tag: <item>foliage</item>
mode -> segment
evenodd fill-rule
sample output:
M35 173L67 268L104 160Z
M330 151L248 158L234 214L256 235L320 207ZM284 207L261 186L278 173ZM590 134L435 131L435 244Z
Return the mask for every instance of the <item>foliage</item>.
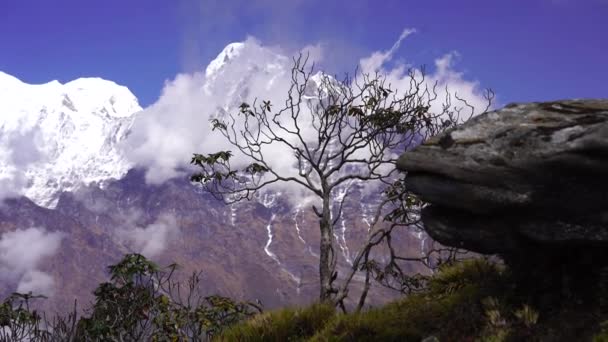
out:
M429 277L423 290L381 307L347 314L337 312L332 305L314 304L305 308L288 308L264 313L251 303L241 303L219 296L197 297L195 290L200 281L195 273L184 287L183 297L174 295L180 287L175 283L167 285L175 265L162 269L138 254L130 254L117 264L110 267L111 273L110 282L101 284L95 292L96 300L89 314L77 319L76 310L67 316L57 316L50 320L31 308L30 302L41 297L30 294L12 294L0 306L0 341L206 341L211 339L221 341L418 341L423 339L445 341L568 341L577 340L608 341L608 317L596 303L565 302L544 306L530 296L536 289L519 288L512 273L504 266L482 259L445 263L434 276Z
M39 324L41 320L41 316L34 310L30 310L29 304L31 300L35 298L31 293L27 294L13 293L0 305L0 339L4 341L14 340L17 341L24 341L30 336L38 336L42 334Z
M177 265L161 268L139 254L128 254L118 263L109 267L110 281L100 284L94 292L95 301L88 314L77 320L76 310L66 317L58 316L49 321L30 308L30 301L39 297L14 293L0 307L0 341L178 341L182 340L197 341L207 340L216 335L229 325L236 323L262 310L255 304L236 302L226 297L216 296L198 296L200 279L198 274L192 274L184 289L182 284L171 280Z
M608 342L608 321L603 321L605 322L600 323L600 331L594 336L593 337L592 341L595 342Z

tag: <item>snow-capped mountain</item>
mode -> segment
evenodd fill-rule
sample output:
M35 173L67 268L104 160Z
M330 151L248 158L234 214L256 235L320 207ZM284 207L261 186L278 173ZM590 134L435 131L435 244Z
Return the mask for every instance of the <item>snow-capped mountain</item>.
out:
M277 79L283 76L289 69L290 59L274 52L272 50L251 42L238 42L229 44L220 52L216 58L209 63L205 71L205 81L204 92L208 95L222 95L226 101L222 107L226 110L239 105L251 93L251 87L255 87L256 91L263 92L269 90Z
M63 191L70 192L90 183L98 182L102 185L109 179L120 179L135 163L125 156L124 149L119 146L127 137L136 118L136 113L142 111L137 99L129 89L116 83L98 78L82 78L63 84L55 80L45 84L29 84L0 71L0 199L9 195L24 195L40 206L52 208L56 205L59 194ZM253 79L259 74L279 76L286 71L288 59L256 44L239 42L227 45L224 49L206 68L204 87L200 90L209 96L222 97L225 101L217 108L227 110L234 108L249 94L250 88L242 85L256 83ZM260 60L268 61L262 65L258 64ZM272 79L265 85L272 86Z
M95 285L103 280L105 268L126 253L139 252L165 263L178 262L188 272L205 270L205 291L246 299L259 298L270 307L312 301L318 294L318 219L307 202L293 200L298 196L292 188L274 189L258 194L256 200L225 206L188 182L183 169L193 152L207 153L223 147L212 133L208 120L217 115L236 112L241 102L268 95L278 107L291 79L292 60L255 42L231 43L209 64L204 73L178 76L167 84L160 99L154 105L142 110L133 94L125 87L97 78L80 79L64 84L55 81L40 85L30 85L0 71L0 202L8 194L22 194L28 197L9 200L0 205L0 243L5 236L29 227L38 227L44 238L44 230L61 238L61 248L35 265L35 271L46 272L53 285L55 307L70 307L74 297L86 304ZM377 200L354 181L336 190L334 200L338 201L350 192L335 231L339 273L342 277L352 265L352 259L369 232L369 221ZM405 249L424 250L424 237L405 233L399 240ZM306 86L306 101L316 101L321 80L320 74L315 74ZM0 286L10 293L17 279L3 279L0 273ZM372 301L382 302L395 294L379 291ZM273 154L288 167L285 155Z
M10 75L0 72L0 197L4 193L22 194L43 207L55 207L60 191L73 191L84 184L122 177L132 166L117 148L117 144L125 138L133 122L135 113L142 110L137 99L126 87L98 78L82 78L63 84L57 81L36 85L27 84Z

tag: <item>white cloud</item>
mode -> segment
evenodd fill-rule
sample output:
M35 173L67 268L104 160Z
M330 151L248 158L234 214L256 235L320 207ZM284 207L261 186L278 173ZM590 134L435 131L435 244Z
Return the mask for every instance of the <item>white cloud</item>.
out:
M390 49L384 52L377 51L372 53L369 57L361 59L360 63L362 72L372 74L380 70L383 65L387 62L391 60L400 47L403 40L407 38L410 35L416 32L416 30L407 28L403 30L400 36Z
M59 232L49 232L42 228L33 227L4 233L0 238L0 279L6 280L17 284L17 291L22 291L26 292L31 291L37 294L41 294L48 295L52 293L54 281L51 276L38 269L41 261L48 257L53 256L58 250L64 235Z
M158 102L138 114L132 129L132 133L127 139L126 151L131 160L139 164L148 167L146 178L150 183L160 183L165 180L180 175L177 169L200 145L205 135L209 134L208 124L203 117L208 117L207 100L211 100L203 94L202 86L204 78L203 74L180 74L173 81L167 82Z
M308 61L312 66L312 62L313 63L317 64L323 61L325 53L324 50L324 45L320 43L316 43L318 44L311 45L307 45L300 50L300 52L304 56L308 57Z
M26 293L31 292L35 294L43 294L48 295L50 292L54 285L54 280L52 276L44 272L36 270L30 270L23 275L19 283L17 288L17 292L22 293Z
M125 226L116 231L118 239L123 243L135 251L147 257L152 258L157 256L165 250L170 243L179 237L180 232L178 224L176 219L173 215L167 214L161 216L153 223L144 227L138 226L136 223L141 214L136 211L131 211L125 218Z
M156 103L139 114L124 148L132 161L149 169L146 178L149 183L160 183L172 177L186 177L187 172L185 168L193 152L209 153L227 149L236 152L234 147L228 144L219 133L211 131L209 120L222 110L234 111L242 101L250 103L256 98L271 100L276 110L283 107L291 81L292 58L280 56L277 49L264 47L253 38L249 38L236 56L221 59L226 62L219 73L207 77L202 73L178 75L173 81L167 82L160 98ZM485 108L478 82L465 79L464 75L454 70L454 59L458 54L452 53L437 59L434 72L426 75L426 84L432 85L437 82L438 99L432 108L440 112L447 85L449 92L456 93L478 108ZM399 63L387 70L386 63L392 60L406 37L414 33L414 29L405 29L389 50L375 52L360 61L362 72L372 73L376 71L386 75L393 89L406 90L410 88L410 78L406 65ZM290 149L281 144L263 146L265 159L278 173L294 175L297 171L295 157ZM289 198L298 201L309 196L299 185L292 183L277 183L272 190L282 190L290 194ZM322 44L305 46L299 51L310 51L313 59L321 60L333 51L326 51ZM311 136L315 133L303 107L301 126L304 130L304 135ZM246 165L237 153L232 166Z
M149 168L145 178L149 183L156 184L161 183L170 178L187 175L182 169L194 152L223 150L231 148L216 132L212 132L209 121L222 108L235 107L243 101L252 102L256 94L275 103L283 103L284 93L288 86L290 74L282 73L291 62L289 58L276 54L273 50L261 47L255 39L251 38L245 42L245 48L241 49L239 54L232 59L227 61L220 75L208 79L203 72L191 74L180 74L173 81L167 82L159 100L137 116L130 135L123 145L126 154L134 163Z
M466 100L475 110L475 114L478 114L487 107L487 102L483 96L483 91L478 81L467 80L462 72L455 71L455 60L461 55L454 51L434 60L435 70L431 73L425 70L425 77L422 85L430 88L436 85L435 89L438 99L431 104L431 111L440 112L446 96L451 95L452 106L463 107L463 103L458 101L455 96ZM414 29L405 29L390 50L382 52L375 52L370 56L361 60L360 65L363 73L373 74L377 72L386 75L386 84L391 84L392 88L402 91L411 88L411 78L409 72L413 71L418 82L422 82L422 74L423 70L410 67L402 63L398 63L390 69L385 68L386 63L392 60L404 39L417 31ZM467 113L466 118L470 112L470 109L463 109L462 113Z
M27 128L19 122L20 128L15 130L11 130L6 133L0 125L0 201L7 198L20 196L24 191L27 185L27 179L25 171L29 165L38 162L43 162L45 159L39 147L40 143L40 129L37 127Z

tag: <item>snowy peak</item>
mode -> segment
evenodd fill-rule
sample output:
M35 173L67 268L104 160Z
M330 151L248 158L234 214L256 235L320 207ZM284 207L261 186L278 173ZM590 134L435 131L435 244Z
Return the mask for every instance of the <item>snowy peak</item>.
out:
M123 117L130 116L141 109L136 98L127 87L121 86L113 82L98 78L81 78L65 84L66 93L70 94L73 101L83 106L82 110L85 112L93 112L98 111L102 113L106 113L110 116L117 117Z
M162 167L169 161L186 159L175 152L176 146L185 141L183 136L174 136L173 147L158 139L158 132L168 128L166 124L157 125L169 117L164 111L163 106L154 105L140 115L133 115L142 110L135 96L125 87L110 81L98 78L80 78L63 84L57 80L42 84L28 84L8 74L0 72L0 200L8 195L23 194L41 206L54 207L61 191L75 191L83 185L121 177L137 162L151 154L156 158L160 151L170 151L171 156L160 163ZM275 49L262 46L254 38L245 41L228 44L208 66L203 77L192 88L205 93L197 93L192 103L199 101L201 95L209 97L204 105L216 108L210 116L234 110L255 91L272 93L272 89L289 77L292 61ZM186 95L178 92L175 99L168 103L190 103ZM144 118L155 117L156 111L162 115L158 122L152 120L148 123ZM312 81L310 93L315 95L318 82ZM152 143L141 137L153 131ZM136 116L141 118L136 125L130 132ZM142 141L146 142L144 152L139 147ZM188 146L186 155L196 148ZM179 128L171 132L180 132Z
M63 105L69 110L83 113L96 112L110 116L121 117L129 116L136 112L141 110L137 99L128 88L100 78L82 78L63 84L55 80L47 83L34 85L25 83L10 75L0 72L0 109L4 110L31 108L50 106L55 107Z
M236 42L228 44L218 55L215 59L211 61L206 69L205 76L210 81L215 80L219 75L226 76L225 73L248 73L260 71L268 73L276 73L282 71L289 60L288 58L275 52L271 49L261 46L256 40L250 39L243 42ZM260 61L265 61L261 65Z
M228 44L216 58L210 62L205 72L205 82L203 88L206 95L211 96L216 95L224 99L223 103L220 107L226 110L230 107L238 106L251 92L249 86L254 85L264 87L266 91L271 87L274 81L290 70L290 59L269 48L263 46L253 39L249 39L245 41Z
M207 78L211 77L219 71L224 65L228 63L239 55L245 46L245 43L240 42L236 42L227 45L223 50L214 60L210 62L206 69L206 73L205 74Z
M104 181L109 178L119 178L127 172L130 165L117 147L118 143L124 139L134 120L133 114L142 110L136 98L126 87L98 78L82 78L63 84L57 81L34 85L25 83L10 75L0 72L0 199L8 194L23 194L41 206L53 207L61 191L72 191L85 184Z
M7 85L23 83L20 80L13 76L8 74L1 71L0 72L0 89L2 89L4 85Z

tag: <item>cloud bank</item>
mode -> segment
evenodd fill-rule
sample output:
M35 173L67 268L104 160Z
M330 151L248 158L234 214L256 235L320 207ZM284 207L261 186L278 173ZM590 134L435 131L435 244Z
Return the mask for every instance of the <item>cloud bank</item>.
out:
M140 211L132 210L127 213L123 218L124 225L116 230L116 236L118 240L132 250L149 258L153 258L161 254L167 248L169 244L180 236L180 231L177 220L172 214L162 214L156 221L151 224L144 226L137 223L142 215Z
M224 150L236 151L220 134L211 130L209 120L227 111L235 113L240 102L251 103L255 98L270 100L278 110L285 102L288 89L291 83L292 56L284 56L279 49L264 46L254 38L249 38L243 43L229 45L210 65L205 73L180 74L173 80L166 83L161 96L157 102L139 114L134 123L131 134L123 146L127 155L131 161L148 169L146 180L150 183L161 183L172 177L187 177L187 164L193 153L209 153ZM464 74L455 70L456 52L435 59L435 69L430 73L426 73L425 83L430 86L436 83L438 99L433 110L441 111L441 103L447 93L456 93L477 108L485 108L486 103L478 82L466 79ZM393 63L391 69L385 66L391 61L407 37L416 31L412 29L405 29L390 50L375 52L359 61L361 72L366 73L378 72L386 76L393 89L408 90L410 86L409 66L401 62ZM271 166L280 173L293 174L297 172L294 154L280 143L264 147L264 154ZM321 44L307 46L301 49L309 52L313 62L321 60L331 53ZM302 191L300 185L283 183L283 190L295 195ZM246 165L237 155L232 159L233 166ZM314 134L311 127L304 122L299 126L310 128L305 134Z
M455 96L465 99L475 110L474 115L478 114L486 108L488 103L484 96L483 90L479 82L474 80L467 80L463 72L458 72L455 68L456 60L460 57L458 52L454 51L434 60L434 70L430 72L412 67L402 63L398 63L391 69L384 68L386 64L392 61L395 54L405 39L417 31L414 29L405 29L392 47L386 51L373 52L369 57L361 59L360 64L362 72L372 74L376 72L386 76L386 84L391 84L392 88L401 91L409 89L411 80L409 74L410 69L415 71L415 79L430 88L434 85L438 100L431 104L431 111L441 112L441 107L447 96L451 96L452 106L463 107L463 104L458 102ZM470 110L464 109L463 113L473 114ZM424 71L424 80L421 78Z
M23 229L5 233L0 236L0 279L17 284L15 291L25 293L32 291L35 294L51 295L53 291L54 281L52 277L39 269L40 264L43 260L56 254L60 246L64 235L59 232L49 232L42 228L32 227L33 228Z
M25 172L29 165L38 162L44 162L45 159L39 147L41 139L40 133L40 129L36 127L30 128L26 128L22 125L20 129L7 132L6 133L0 125L0 202L7 198L19 196L23 193L28 184Z

